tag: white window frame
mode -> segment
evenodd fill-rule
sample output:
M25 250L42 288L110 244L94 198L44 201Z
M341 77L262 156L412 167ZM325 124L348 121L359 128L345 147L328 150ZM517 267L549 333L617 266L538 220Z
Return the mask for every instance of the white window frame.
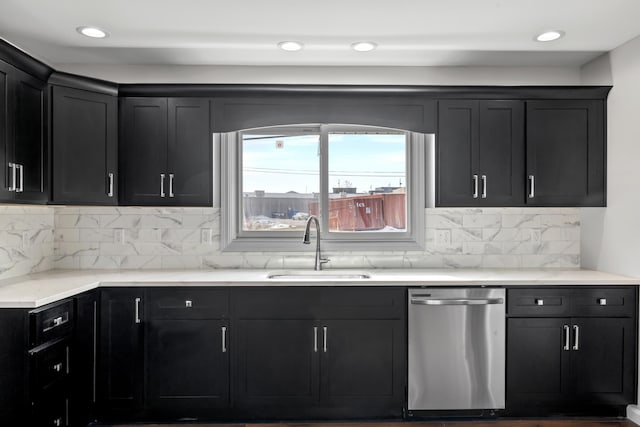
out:
M320 132L320 180L321 234L323 250L330 251L394 251L425 250L425 170L427 166L427 135L418 133L387 128L359 125L312 124L310 125L296 125L254 129L262 134L272 134L309 133ZM403 232L328 232L328 204L329 196L327 138L328 132L402 132L407 135L406 156L407 214L407 230ZM243 131L214 134L214 141L218 141L220 148L219 165L220 179L221 234L220 239L221 250L232 252L295 252L315 250L315 245L302 245L302 233L293 235L291 231L250 231L242 230L242 133L250 130Z

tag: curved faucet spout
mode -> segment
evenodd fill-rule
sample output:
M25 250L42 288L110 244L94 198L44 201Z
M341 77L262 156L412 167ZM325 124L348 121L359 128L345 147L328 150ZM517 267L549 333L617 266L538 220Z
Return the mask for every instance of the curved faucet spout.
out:
M321 252L320 223L317 217L311 214L307 220L304 234L303 239L303 244L310 244L310 233L311 223L313 222L315 226L316 230L316 248L314 270L318 271L322 270L322 264L329 262L329 259L323 258L321 256Z

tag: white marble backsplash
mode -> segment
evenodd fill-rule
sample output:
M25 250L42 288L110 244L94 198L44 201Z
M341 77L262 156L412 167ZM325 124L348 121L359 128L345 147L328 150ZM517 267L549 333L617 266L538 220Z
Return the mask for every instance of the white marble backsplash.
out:
M54 208L49 207L25 205L26 206L0 205L0 279L4 279L47 270L53 268L54 238Z
M247 268L310 268L313 264L313 253L230 253L220 251L220 209L211 208L61 207L55 209L55 230L54 267L62 269L182 269ZM421 251L349 252L326 252L331 261L328 268L580 268L580 221L578 208L434 208L426 210L426 249Z

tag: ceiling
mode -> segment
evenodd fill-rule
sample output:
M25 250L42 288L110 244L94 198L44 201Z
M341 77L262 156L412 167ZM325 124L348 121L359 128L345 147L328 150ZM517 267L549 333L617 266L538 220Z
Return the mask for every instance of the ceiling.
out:
M578 66L640 35L640 0L270 0L107 0L2 0L0 18L0 36L49 64L128 64L334 66ZM101 40L85 38L75 31L81 25L97 26L109 31L109 37ZM533 41L535 35L550 28L565 31L567 36L555 42L541 43ZM282 40L298 40L306 45L301 52L280 51L276 45ZM374 52L354 52L349 45L360 40L375 41L379 46Z

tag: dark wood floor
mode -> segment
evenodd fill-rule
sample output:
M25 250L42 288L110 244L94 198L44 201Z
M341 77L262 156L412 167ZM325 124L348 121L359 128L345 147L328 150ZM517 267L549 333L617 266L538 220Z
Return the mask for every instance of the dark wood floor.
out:
M444 421L422 422L368 422L322 423L290 423L246 424L189 424L195 427L636 427L636 424L628 420L614 419L573 419L551 420L501 420L479 421ZM185 427L185 424L145 424L144 427ZM132 425L118 425L112 427L137 427Z

